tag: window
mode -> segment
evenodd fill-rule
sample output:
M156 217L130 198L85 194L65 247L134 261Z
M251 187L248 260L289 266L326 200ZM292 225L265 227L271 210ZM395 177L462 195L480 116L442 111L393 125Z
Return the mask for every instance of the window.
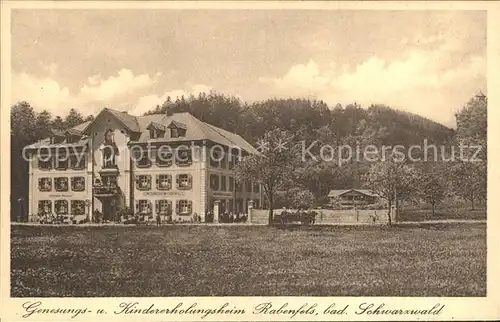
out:
M172 205L171 201L167 200L156 200L155 205L155 209L157 214L167 215L171 215L172 213Z
M50 156L40 156L38 160L38 165L39 169L44 170L50 170L52 167L52 157Z
M260 185L258 183L254 183L253 186L253 192L255 193L259 193L260 189Z
M178 189L181 190L187 190L191 189L192 185L192 176L188 174L180 174L176 176L176 184Z
M71 180L72 186L72 190L75 191L84 191L85 189L85 177L73 177Z
M107 169L112 168L116 168L116 153L115 146L111 145L105 145L102 150L103 164L103 168Z
M156 178L156 186L158 190L170 190L172 186L171 177L171 175L167 175L163 174L165 175L157 175Z
M178 200L176 203L176 213L179 215L191 215L192 211L192 201L188 200Z
M52 201L48 200L40 200L38 203L38 213L41 214L51 214L52 212Z
M177 138L179 136L178 129L176 128L171 128L171 138Z
M58 178L54 178L54 180L55 190L61 192L68 191L68 178L64 177L56 177Z
M51 191L52 189L52 179L50 178L39 178L38 182L39 190L40 191Z
M143 153L138 155L136 162L137 167L142 168L149 167L151 164L150 157L149 159L148 151L144 151Z
M226 154L227 153L223 152L222 157L220 161L220 166L224 169L226 169L226 161L227 159Z
M225 176L221 176L221 191L226 191L226 178Z
M148 200L137 200L135 206L136 204L136 212L142 214L147 214L152 213L151 204L152 203Z
M192 164L192 158L191 151L189 150L177 150L176 157L176 164L179 166L188 166Z
M173 153L169 150L171 149L164 149L161 147L157 150L156 159L156 164L161 167L167 167L172 165L173 161Z
M213 167L220 167L221 153L220 149L211 148L209 151L210 165Z
M215 174L211 174L210 177L210 188L213 190L219 190L219 176Z
M67 215L68 213L68 201L66 200L56 200L55 203L55 213L58 215Z
M229 177L229 191L234 191L234 179L233 177Z
M85 168L86 161L86 157L82 152L81 154L73 155L70 156L70 165L72 169L76 170L80 170Z
M84 200L71 200L71 213L73 216L80 215L84 215L85 213L85 204Z
M157 130L151 129L149 130L150 134L150 139L154 139L157 138L156 131Z
M151 176L149 175L139 175L137 176L136 177L136 183L137 189L142 190L150 190L151 188Z
M237 181L235 184L235 191L240 192L242 191L242 185L241 183Z
M235 165L235 156L231 155L229 155L228 163L228 167L230 170L234 169Z
M69 158L64 151L65 150L56 150L55 161L55 168L58 170L65 170L68 168Z

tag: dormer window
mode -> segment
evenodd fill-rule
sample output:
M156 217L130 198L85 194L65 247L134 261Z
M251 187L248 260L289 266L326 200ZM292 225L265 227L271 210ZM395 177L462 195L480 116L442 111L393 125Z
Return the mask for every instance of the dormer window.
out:
M186 125L182 123L175 121L173 121L167 126L170 130L170 137L172 138L185 137L186 133Z
M157 139L163 137L166 130L165 126L161 124L154 122L152 122L148 125L147 130L149 130L150 139Z
M178 133L178 129L176 128L172 128L171 131L171 137L173 138L177 138L179 136Z

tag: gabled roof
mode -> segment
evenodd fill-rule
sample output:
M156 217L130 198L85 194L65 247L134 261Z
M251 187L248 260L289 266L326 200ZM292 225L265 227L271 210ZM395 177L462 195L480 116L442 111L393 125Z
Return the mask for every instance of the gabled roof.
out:
M167 127L168 128L175 128L186 129L186 125L183 123L178 122L174 120L173 119Z
M125 127L132 132L140 132L140 128L138 123L136 117L128 114L127 112L119 111L108 108L104 108L95 118L92 122L91 122L85 127L84 132L87 133L90 128L91 128L93 123L104 113L109 113Z
M126 113L107 108L104 108L96 117L93 121L86 122L74 127L66 132L84 136L79 141L68 145L80 145L87 142L87 137L85 136L92 127L92 124L104 113L108 113L114 117L130 131L136 133L140 133L139 138L135 141L129 143L164 142L209 141L232 148L238 147L252 154L260 154L256 149L240 136L236 134L206 123L198 119L189 113L176 113L169 116L165 114L154 114L135 117ZM170 137L170 135L160 138L151 139L149 129L153 127L162 130L166 130L167 126L172 126L186 130L185 136L179 137ZM50 144L50 140L46 139L27 147L33 148ZM63 136L65 132L61 131ZM60 143L65 145L65 142Z
M136 142L140 143L149 141L154 142L180 142L202 140L211 141L215 143L230 147L239 147L252 154L260 154L257 150L242 138L238 135L203 122L187 112L177 113L167 117L165 114L156 114L137 117L138 121L141 126L141 136ZM173 138L169 136L152 140L149 135L149 131L146 131L147 127L154 120L162 125L179 124L183 124L187 130L185 136Z
M152 121L153 122L150 122L146 129L151 130L149 129L154 129L162 131L166 131L166 127L162 124L160 124L156 122Z
M65 131L67 132L64 132L71 135L80 136L82 135L82 132L79 130L72 128L69 129Z
M328 195L328 197L339 197L349 192L353 192L352 191L360 193L364 195L370 196L373 197L378 197L378 195L370 190L366 189L346 189L342 190L331 190Z

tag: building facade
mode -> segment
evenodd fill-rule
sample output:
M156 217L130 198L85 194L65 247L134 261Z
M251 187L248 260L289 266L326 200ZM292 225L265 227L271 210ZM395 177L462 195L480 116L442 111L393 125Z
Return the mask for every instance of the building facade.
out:
M91 219L95 213L101 213L105 221L115 218L121 209L129 208L135 213L151 219L158 214L165 219L170 215L173 220L190 221L195 214L204 219L206 213L218 202L218 210L245 214L250 200L256 208L262 205L262 193L260 185L252 182L237 182L233 168L244 155L259 153L249 143L239 136L201 121L188 113L160 114L135 117L126 113L106 108L99 113L92 122L87 122L66 131L53 131L51 137L26 147L25 152L30 161L28 209L30 222L44 216L62 216L70 219L81 216Z
M365 189L348 189L346 190L331 190L328 195L330 205L345 206L349 207L362 206L374 204L379 201L379 196L373 192L369 190Z

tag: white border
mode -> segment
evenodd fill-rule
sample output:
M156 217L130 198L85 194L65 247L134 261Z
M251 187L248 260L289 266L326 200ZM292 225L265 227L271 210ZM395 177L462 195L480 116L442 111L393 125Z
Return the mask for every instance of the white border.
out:
M153 303L158 307L173 307L178 302L197 302L204 307L216 307L226 302L239 307L245 307L249 313L243 317L213 315L202 319L208 321L249 320L254 321L283 320L308 321L323 320L414 320L418 318L414 316L372 316L351 314L342 316L299 316L291 320L288 316L271 316L251 314L252 306L267 299L277 303L318 303L324 308L334 301L339 306L349 304L353 308L363 302L385 303L389 307L420 308L431 307L437 303L447 304L440 316L423 316L419 320L449 320L453 319L468 320L476 319L487 320L500 318L500 275L498 253L500 242L500 211L497 186L500 178L499 164L500 158L499 144L494 140L500 138L500 127L496 126L499 120L500 92L500 3L494 2L380 2L231 2L138 2L126 1L101 2L95 1L83 2L1 1L2 44L1 49L1 98L2 102L1 115L1 151L5 151L10 151L10 54L10 10L15 9L57 8L64 9L94 9L99 8L116 9L265 9L336 10L340 9L365 10L488 10L488 98L489 102L488 117L488 234L488 286L486 298L436 298L370 297L366 298L354 297L247 297L161 298L90 298L63 298L54 298L42 299L45 307L75 307L104 308L110 311L123 301L137 301L146 307ZM23 312L21 305L29 299L10 299L10 215L9 206L10 172L10 159L5 152L1 161L1 242L1 310L2 318L7 321L27 320L20 316ZM154 315L136 316L108 315L103 316L87 315L71 319L68 315L54 316L45 315L29 318L30 321L69 320L81 321L92 320L153 320L157 321L174 320L200 320L199 316Z

